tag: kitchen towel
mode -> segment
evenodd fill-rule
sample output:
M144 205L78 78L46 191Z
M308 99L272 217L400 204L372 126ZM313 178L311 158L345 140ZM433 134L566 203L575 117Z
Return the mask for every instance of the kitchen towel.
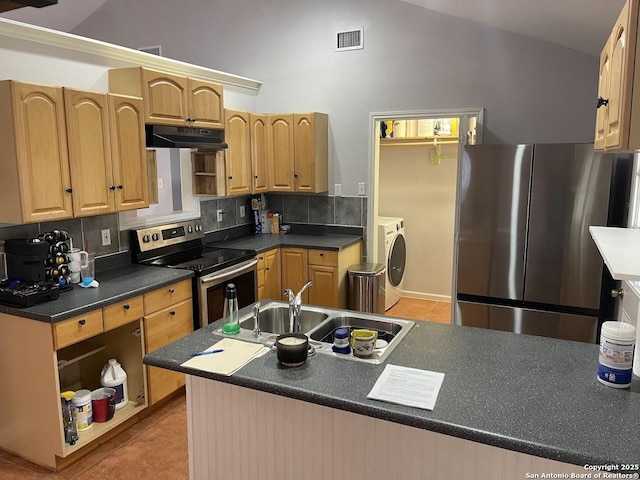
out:
M231 375L255 358L260 357L270 350L261 344L245 342L229 338L225 338L205 350L222 349L222 352L213 354L196 356L181 364L181 366L192 368L212 373L221 374L227 376Z

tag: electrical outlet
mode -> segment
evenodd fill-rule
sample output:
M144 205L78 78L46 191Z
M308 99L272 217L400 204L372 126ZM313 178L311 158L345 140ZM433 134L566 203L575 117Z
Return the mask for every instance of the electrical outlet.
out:
M159 189L163 189L164 187L164 179L160 177L157 180L157 188Z
M341 184L337 183L338 184L334 184L334 196L338 197L341 196Z
M101 229L102 246L107 246L111 245L111 240L110 229L103 229L102 231Z
M223 214L223 210L221 209L217 209L217 222L222 222L223 218L222 216Z
M365 195L365 183L358 183L358 195Z
M243 218L245 217L245 206L241 205L239 208L240 213L240 217Z

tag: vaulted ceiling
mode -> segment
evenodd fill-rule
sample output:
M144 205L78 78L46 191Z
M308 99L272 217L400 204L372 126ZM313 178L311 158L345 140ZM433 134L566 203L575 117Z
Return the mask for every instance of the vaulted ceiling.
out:
M515 33L543 40L594 55L598 55L625 1L623 0L434 0L398 0L408 3ZM104 4L108 0L59 0L59 4L39 9L27 7L0 14L3 17L23 22L66 32L71 31Z

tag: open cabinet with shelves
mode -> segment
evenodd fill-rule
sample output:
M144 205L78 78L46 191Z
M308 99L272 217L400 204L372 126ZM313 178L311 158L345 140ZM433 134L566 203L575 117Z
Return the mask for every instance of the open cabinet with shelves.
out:
M224 196L226 193L225 178L224 151L218 151L216 152L192 152L193 190L193 195L206 196Z

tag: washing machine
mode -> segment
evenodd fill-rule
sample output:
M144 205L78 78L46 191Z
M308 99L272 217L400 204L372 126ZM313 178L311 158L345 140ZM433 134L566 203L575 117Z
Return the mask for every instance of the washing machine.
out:
M385 310L389 309L399 301L403 287L403 282L406 260L406 245L404 233L404 219L397 217L378 217L378 251L379 249L378 262L387 265L385 292Z

